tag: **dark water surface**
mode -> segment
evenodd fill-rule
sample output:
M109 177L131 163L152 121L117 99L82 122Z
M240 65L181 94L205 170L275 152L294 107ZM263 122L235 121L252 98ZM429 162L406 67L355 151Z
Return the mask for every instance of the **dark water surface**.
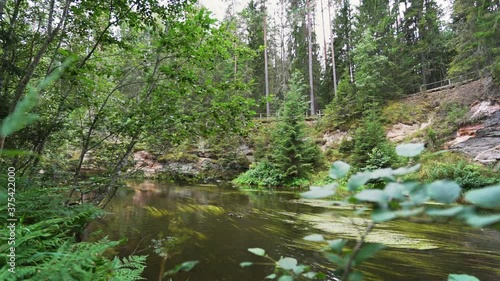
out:
M198 259L199 263L191 272L183 273L162 280L219 281L259 281L272 272L273 268L265 265L258 265L242 268L238 265L243 261L264 262L266 261L249 253L246 248L258 247L265 249L271 257L278 259L282 256L294 257L301 263L310 265L332 277L333 267L315 249L317 243L304 241L302 237L314 233L322 233L329 239L349 237L348 231L343 231L344 225L348 228L357 223L347 219L353 211L329 209L298 203L296 195L288 193L257 191L241 191L231 187L220 187L213 185L180 186L166 183L146 181L130 184L130 188L120 190L107 209L111 214L91 224L87 231L88 239L97 239L90 233L98 233L99 237L108 236L114 240L128 238L126 245L119 249L119 255L124 256L135 254L149 255L144 276L147 280L157 280L164 260L154 251L152 239L163 239L163 249L169 256L164 267L166 271L185 261ZM455 224L441 225L421 224L398 221L379 227L382 232L373 232L373 239L383 239L392 235L408 235L422 239L433 247L402 246L394 244L378 254L361 268L367 280L423 280L447 280L448 273L458 273L474 275L483 281L500 281L500 232L490 230L472 229ZM325 217L325 213L334 220L338 219L343 224L331 223L327 220L317 219L315 225L302 217ZM331 225L333 233L326 230Z

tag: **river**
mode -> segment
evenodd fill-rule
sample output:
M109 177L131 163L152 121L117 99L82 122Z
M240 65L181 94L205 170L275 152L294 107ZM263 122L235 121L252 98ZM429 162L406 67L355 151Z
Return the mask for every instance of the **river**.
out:
M311 265L315 270L324 272L331 278L334 267L317 251L319 244L302 240L304 236L315 233L323 234L327 239L350 238L350 247L366 225L366 220L353 217L353 211L323 206L316 201L307 201L290 192L239 190L231 186L201 185L180 185L162 182L144 181L129 184L128 188L121 189L106 209L110 214L96 220L86 230L86 239L93 240L106 236L114 240L126 238L126 243L117 250L120 257L135 254L148 255L147 266L143 276L148 280L159 280L160 273L188 260L200 261L190 272L183 272L162 280L217 281L258 281L272 273L273 267L266 265L254 265L243 268L238 265L243 261L262 262L266 260L249 253L246 249L256 247L265 249L270 256L277 260L282 256L295 257L300 263ZM483 281L500 281L500 232L487 229L472 229L457 223L436 224L396 221L377 226L369 236L369 242L385 242L389 246L360 267L367 280L414 281L421 280L447 280L448 272L474 275ZM166 262L157 252L168 253Z

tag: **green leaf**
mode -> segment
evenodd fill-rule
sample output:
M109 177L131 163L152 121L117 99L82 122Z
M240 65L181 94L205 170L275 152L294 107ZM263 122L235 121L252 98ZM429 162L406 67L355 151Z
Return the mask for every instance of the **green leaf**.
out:
M391 168L385 168L381 169L377 169L370 172L370 175L371 179L375 179L384 178L393 179L393 169Z
M474 227L483 227L494 224L500 222L500 214L490 215L481 216L473 214L467 216L466 219L467 224L468 224Z
M407 144L401 144L396 147L396 152L399 156L408 157L414 157L422 153L425 148L423 143L411 143Z
M371 178L371 174L368 172L359 172L349 178L347 185L349 191L353 191L357 189L368 182Z
M69 57L63 64L38 84L38 88L28 87L28 92L24 98L16 104L14 111L11 114L4 118L0 126L0 137L6 137L36 121L40 117L36 114L30 113L38 104L39 97L38 92L46 88L49 84L58 79L63 70L75 59Z
M318 242L324 241L324 239L322 235L318 234L313 234L309 235L303 238L303 239L307 241Z
M298 262L297 261L295 258L285 257L286 258L282 258L277 262L278 266L286 270L290 270L294 269L297 265Z
M384 204L388 202L388 196L384 191L376 189L367 189L362 191L355 195L355 198L361 201L375 202L380 204Z
M390 182L385 186L384 191L386 193L389 198L402 199L405 197L406 189L404 185L396 182Z
M288 275L284 275L282 276L277 280L280 281L293 281L293 277Z
M348 276L348 281L362 281L363 279L363 274L361 272L357 271L355 271L351 272Z
M336 190L336 184L332 184L323 187L311 186L309 191L302 193L301 192L301 197L308 199L316 199L328 197L334 195Z
M306 266L304 265L297 265L297 266L293 268L294 275L295 274L297 275L300 274L306 270Z
M404 185L407 192L411 192L415 190L419 187L421 186L420 182L416 181L406 181L402 184Z
M407 209L396 211L395 210L395 214L399 217L408 217L417 215L422 213L425 211L425 207L421 207L419 208L411 209Z
M339 179L343 177L348 173L350 169L350 165L342 161L337 161L335 162L334 162L329 171L329 176L334 179Z
M272 274L271 274L265 277L265 279L273 279L277 277L278 276L274 273Z
M465 199L469 202L475 205L485 208L496 208L500 207L500 185L494 185L496 186L491 186L479 189L469 191L465 195Z
M166 276L174 275L180 271L190 271L195 265L199 263L198 261L188 261L186 262L181 263L183 264L178 265L172 269L168 271L163 275Z
M242 267L247 267L253 265L253 262L241 262L240 265Z
M393 174L397 176L399 175L403 175L411 173L418 171L421 167L421 165L420 164L416 164L416 165L408 167L402 167L397 169L393 171Z
M367 244L363 245L361 249L359 250L354 259L356 265L360 265L361 263L375 255L376 253L385 248L385 245L384 245L380 243L373 243L371 244Z
M249 248L248 251L258 256L265 256L265 250L260 248Z
M340 267L345 267L345 266L347 263L347 256L346 258L342 258L342 257L336 254L330 253L328 253L325 255L328 260L336 265Z
M397 214L395 212L384 210L374 210L376 211L372 212L372 220L375 222L382 222L389 221L393 219L397 218Z
M328 246L333 250L340 253L345 245L346 245L347 241L348 240L342 239L337 239L333 240L328 240Z
M433 216L437 216L452 217L457 215L464 210L464 207L462 206L458 206L454 207L445 209L428 209L426 212L427 215Z
M473 276L462 274L449 274L448 277L448 281L480 281L479 279Z
M406 205L403 203L409 203L410 206L420 205L424 203L430 199L429 195L427 193L424 189L418 189L420 190L416 190L410 194L409 198L410 200L410 202L404 202L400 205Z
M308 272L301 275L308 279L313 279L317 277L318 273L311 271Z
M460 197L461 187L457 183L453 181L443 180L438 180L426 185L426 191L430 198L442 203L451 203L456 201Z
M183 262L181 265L180 270L185 271L189 271L193 268L194 268L195 265L199 263L199 261L186 261L188 262Z

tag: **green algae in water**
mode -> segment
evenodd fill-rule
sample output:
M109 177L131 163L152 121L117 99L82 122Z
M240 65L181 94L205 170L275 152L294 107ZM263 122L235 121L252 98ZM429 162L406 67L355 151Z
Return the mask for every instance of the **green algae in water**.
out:
M369 220L357 217L349 217L339 216L333 213L309 214L299 214L287 212L281 212L283 215L292 216L299 220L307 222L314 228L331 234L345 238L354 239L358 239L367 227ZM398 248L424 250L440 248L431 241L424 238L408 236L399 232L386 229L380 224L367 236L366 241L370 243L383 243L389 247Z

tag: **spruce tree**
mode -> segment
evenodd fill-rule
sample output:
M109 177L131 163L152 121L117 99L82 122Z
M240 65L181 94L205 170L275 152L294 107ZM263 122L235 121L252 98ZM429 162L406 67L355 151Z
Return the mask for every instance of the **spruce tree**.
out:
M356 131L354 138L355 143L352 157L358 167L365 167L370 161L371 155L375 149L389 155L389 148L385 133L380 117L380 113L375 109L371 109L366 111L361 124ZM371 105L372 108L377 108L377 105ZM390 162L384 164L391 164Z
M499 25L500 15L500 3L495 0L457 0L453 2L452 23L452 28L454 33L454 37L450 43L451 49L456 52L449 70L449 75L454 76L474 71L487 71L493 74L494 78L500 82L500 29Z
M305 134L305 119L304 114L307 110L308 106L304 99L303 93L305 89L304 83L300 74L297 70L292 75L288 93L286 94L284 102L279 111L278 116L279 120L272 134L271 151L269 158L270 163L280 171L283 177L284 184L290 184L296 179L304 179L313 171L314 167L318 165L320 156L319 150L313 141L307 138Z

